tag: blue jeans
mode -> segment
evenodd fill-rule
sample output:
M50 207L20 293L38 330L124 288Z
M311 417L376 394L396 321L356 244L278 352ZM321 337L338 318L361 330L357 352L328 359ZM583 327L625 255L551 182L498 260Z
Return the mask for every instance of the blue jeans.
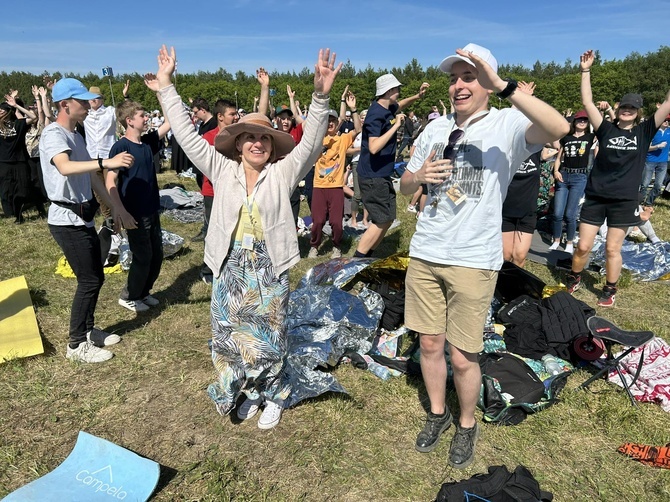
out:
M664 188L664 182L668 166L668 162L646 162L644 168L642 180L640 188L641 199L645 205L653 205L654 201L663 190ZM648 188L653 176L655 180L653 188L650 192Z
M579 201L584 194L584 190L587 182L587 174L583 173L570 173L565 170L561 170L563 182L556 181L554 199L553 226L553 235L554 239L560 238L562 234L563 221L565 218L566 224L567 241L574 240L576 229L577 209L578 211Z

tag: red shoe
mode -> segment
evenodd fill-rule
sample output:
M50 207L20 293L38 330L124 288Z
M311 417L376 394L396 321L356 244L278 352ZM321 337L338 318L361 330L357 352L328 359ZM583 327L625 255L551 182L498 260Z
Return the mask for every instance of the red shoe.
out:
M566 286L568 293L572 294L581 287L581 274L572 275L574 274L566 274Z
M603 291L597 303L598 306L603 307L610 307L614 306L615 302L615 296L618 288L605 285L603 288Z

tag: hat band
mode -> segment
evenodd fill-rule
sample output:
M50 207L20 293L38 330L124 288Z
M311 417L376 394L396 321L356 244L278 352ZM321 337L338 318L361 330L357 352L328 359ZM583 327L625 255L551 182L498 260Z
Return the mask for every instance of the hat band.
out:
M253 124L265 127L269 129L275 129L267 122L262 120L250 119L251 120L246 120L242 122L239 122L240 125L247 124Z

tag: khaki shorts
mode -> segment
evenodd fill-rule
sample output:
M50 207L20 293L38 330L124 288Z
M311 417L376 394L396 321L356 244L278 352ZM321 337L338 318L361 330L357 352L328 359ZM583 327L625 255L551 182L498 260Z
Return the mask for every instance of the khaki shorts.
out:
M477 353L483 351L483 330L496 284L498 272L496 271L437 264L412 257L406 274L405 325L418 333L431 335L445 333L448 342L464 352Z

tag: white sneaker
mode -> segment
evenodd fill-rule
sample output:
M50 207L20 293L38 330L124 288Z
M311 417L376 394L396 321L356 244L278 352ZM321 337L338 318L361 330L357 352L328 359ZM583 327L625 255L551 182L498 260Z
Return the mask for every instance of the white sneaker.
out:
M259 419L257 424L259 429L267 430L275 427L279 423L283 411L282 407L272 402L267 402L266 406Z
M141 300L125 300L119 297L118 303L123 307L131 311L136 312L144 312L149 310L149 306L148 306Z
M566 244L565 248L565 252L572 254L574 253L574 246L572 242L570 242Z
M239 406L236 412L238 418L242 420L246 420L251 418L255 416L259 409L261 403L260 399L255 400L251 400L247 397L244 402Z
M103 347L113 345L118 343L121 341L121 337L119 335L113 334L108 333L96 328L94 328L87 333L87 340L97 347Z
M330 258L333 259L340 258L342 255L341 250L338 248L334 247L331 253L331 254Z
M87 340L87 341L80 343L78 347L73 349L67 344L66 357L68 360L90 363L97 363L106 361L112 358L114 354L107 350L97 347L91 342Z
M558 249L559 245L560 245L560 241L554 241L548 249L550 250L554 250Z
M161 302L156 298L151 295L147 295L142 301L144 304L150 307L158 306Z
M417 209L415 205L411 205L410 203L407 208L407 212L417 213Z
M317 248L313 247L311 247L309 252L308 254L308 258L317 258L318 256L318 252Z

